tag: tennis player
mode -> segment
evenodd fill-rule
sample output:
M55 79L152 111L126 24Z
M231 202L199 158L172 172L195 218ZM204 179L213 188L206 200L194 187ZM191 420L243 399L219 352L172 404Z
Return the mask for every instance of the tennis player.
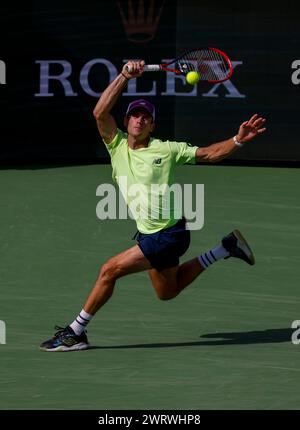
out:
M166 219L162 217L162 203L151 208L153 217L140 216L136 219L138 231L136 235L137 244L113 257L102 266L98 278L81 311L72 323L64 328L56 327L57 331L53 338L42 343L40 348L45 351L69 351L87 349L89 345L85 330L88 324L96 313L111 297L118 279L132 273L148 270L151 282L159 299L169 300L175 297L210 266L220 260L231 257L238 258L253 266L255 261L254 256L248 244L239 231L235 230L223 237L215 247L180 265L178 260L188 249L190 242L190 232L186 227L186 222L183 216L178 217L170 209L170 216ZM121 177L126 177L128 186L142 184L146 192L140 195L140 214L148 212L150 194L154 192L151 188L151 183L172 185L174 168L180 164L202 162L215 163L230 155L240 147L263 133L265 120L256 114L241 124L236 135L232 138L202 148L181 142L162 141L151 136L155 126L155 106L147 100L136 100L130 103L126 112L124 123L127 133L120 130L110 112L124 88L130 79L140 77L143 73L144 61L130 61L123 67L122 71L102 94L93 112L99 132L111 157L113 178L119 185L129 206L133 197L125 192L120 183ZM131 66L129 74L127 66Z

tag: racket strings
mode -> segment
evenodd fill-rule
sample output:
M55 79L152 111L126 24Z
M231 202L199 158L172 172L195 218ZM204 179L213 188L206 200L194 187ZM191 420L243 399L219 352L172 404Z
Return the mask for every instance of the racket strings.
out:
M225 58L221 54L216 51L212 49L203 49L199 50L195 50L185 54L182 58L178 59L178 67L181 72L186 74L191 71L195 71L199 72L200 80L209 80L207 81L221 80L228 76L230 69L228 64Z

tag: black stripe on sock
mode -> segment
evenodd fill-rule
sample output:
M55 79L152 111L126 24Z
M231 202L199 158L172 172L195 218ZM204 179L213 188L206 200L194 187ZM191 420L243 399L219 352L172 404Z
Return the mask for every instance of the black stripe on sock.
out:
M208 266L203 257L202 256L201 254L200 258L203 263L204 267L207 268Z
M80 319L81 318L85 321L89 322L89 320L81 316L81 314L79 314Z
M76 322L82 326L84 327L88 324L82 323L79 321L78 320L76 317Z
M213 257L216 262L217 260L214 255L212 251L210 251L211 256Z
M210 264L212 264L212 260L211 262L206 252L205 255Z

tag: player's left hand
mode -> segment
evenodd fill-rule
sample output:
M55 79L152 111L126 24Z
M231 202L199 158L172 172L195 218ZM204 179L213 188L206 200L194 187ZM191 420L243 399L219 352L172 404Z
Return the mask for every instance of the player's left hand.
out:
M258 116L258 114L254 114L249 120L242 123L236 136L237 140L242 143L245 143L251 140L257 136L265 132L267 128L263 127L263 126L266 120L266 119L263 118Z

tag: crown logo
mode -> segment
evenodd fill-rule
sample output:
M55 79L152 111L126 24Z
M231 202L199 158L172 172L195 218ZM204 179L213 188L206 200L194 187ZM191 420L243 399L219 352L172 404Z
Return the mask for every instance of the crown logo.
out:
M125 14L120 2L118 0L118 5L120 12L124 28L126 33L129 40L135 43L144 43L149 41L153 39L156 33L158 25L164 4L165 0L162 1L159 7L156 4L156 9L154 6L154 0L150 0L148 6L146 13L145 12L145 0L139 0L137 7L138 8L134 7L132 0L128 0L127 2L123 1L122 4L127 3L127 17Z

